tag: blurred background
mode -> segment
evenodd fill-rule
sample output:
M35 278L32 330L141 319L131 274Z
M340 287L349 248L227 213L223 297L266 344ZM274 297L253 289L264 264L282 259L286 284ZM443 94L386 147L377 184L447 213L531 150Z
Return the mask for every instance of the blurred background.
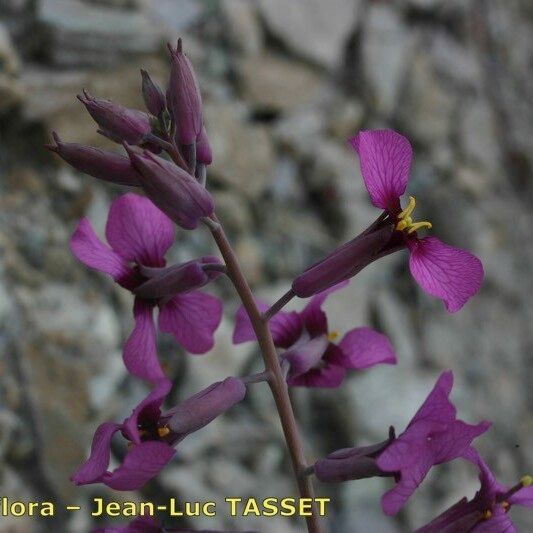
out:
M333 247L363 230L377 215L362 184L357 159L345 140L362 128L392 127L411 138L416 155L409 192L418 196L417 218L433 221L433 234L476 253L485 262L486 278L480 294L455 315L446 314L440 301L425 296L409 276L405 254L397 254L363 271L344 292L332 296L327 304L332 330L368 324L389 334L399 353L399 365L353 374L339 390L294 390L294 401L310 460L338 448L383 440L391 423L401 432L443 369L452 368L456 378L453 398L464 421L492 420L493 428L476 442L503 483L513 486L524 473L533 473L533 333L531 229L533 225L533 5L530 0L289 0L0 0L0 494L14 500L58 501L55 520L0 517L0 532L88 532L93 526L86 511L65 515L60 506L82 504L95 496L158 501L173 496L186 500L222 500L226 496L289 496L295 494L289 466L269 391L256 384L244 403L180 444L176 460L140 494L113 494L99 486L74 488L67 478L86 456L95 426L108 419L122 420L147 390L125 374L120 347L132 328L131 297L106 278L79 265L69 253L68 240L80 216L87 215L102 235L111 199L124 191L76 173L42 148L54 129L67 141L110 147L75 96L84 87L96 95L141 109L139 68L145 68L163 85L169 76L165 43L180 36L200 78L214 160L208 177L218 208L252 285L270 301L285 291L293 276ZM402 512L395 518L384 517L378 501L391 482L379 479L332 486L317 483L317 493L333 498L327 523L331 533L409 533L466 494L471 497L478 488L477 473L463 462L436 467ZM212 288L226 298L226 316L217 334L217 348L203 357L185 356L169 336L160 335L160 353L174 382L173 403L219 379L262 369L254 345L231 346L232 315L237 305L230 286L223 282ZM223 512L214 519L200 518L178 524L199 528L254 528L261 532L292 533L303 531L303 524L285 519L230 519ZM180 232L170 260L188 259L214 250L207 230ZM533 531L533 515L514 507L512 513L519 531Z

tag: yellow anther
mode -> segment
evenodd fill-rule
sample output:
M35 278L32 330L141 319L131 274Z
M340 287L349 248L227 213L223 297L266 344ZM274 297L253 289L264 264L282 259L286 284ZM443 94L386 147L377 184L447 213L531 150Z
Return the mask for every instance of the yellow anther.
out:
M408 205L405 209L398 214L397 219L401 220L410 216L413 212L416 206L416 200L414 196L409 196L409 200Z
M508 511L510 507L510 503L507 501L503 501L501 504L502 508L507 512Z
M397 217L399 221L396 225L395 229L400 232L404 231L408 234L413 233L422 228L431 228L432 224L428 221L414 222L411 216L416 206L416 201L414 196L410 196L408 205L404 210L399 213Z
M167 427L159 427L157 430L158 435L162 438L166 436L170 433L170 429Z
M407 231L408 235L424 227L430 229L432 228L432 224L428 221L419 221L421 222L417 222L410 225L408 230Z
M484 520L489 520L492 516L492 512L491 510L487 510L483 512L483 516L482 514Z
M333 332L329 332L327 336L328 340L332 342L336 340L338 338L339 334L339 332L337 331L331 331Z
M138 432L140 437L144 437L144 436L148 435L148 432L145 430L142 429L138 430Z
M526 475L522 477L520 481L524 487L527 487L533 484L533 476L527 475Z

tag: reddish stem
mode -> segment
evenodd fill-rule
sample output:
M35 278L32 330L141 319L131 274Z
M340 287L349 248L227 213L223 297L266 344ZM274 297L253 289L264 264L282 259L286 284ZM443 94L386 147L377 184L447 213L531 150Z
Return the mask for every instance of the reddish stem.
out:
M257 338L266 369L271 375L271 379L268 380L277 408L300 494L302 498L314 498L314 492L310 478L306 475L307 467L303 446L292 407L286 382L268 325L268 319L263 318L254 300L253 294L243 273L237 258L218 219L213 214L211 223L207 223L226 264L228 276L231 280L239 296L248 315ZM306 517L308 533L321 533L316 505L313 499L311 516Z

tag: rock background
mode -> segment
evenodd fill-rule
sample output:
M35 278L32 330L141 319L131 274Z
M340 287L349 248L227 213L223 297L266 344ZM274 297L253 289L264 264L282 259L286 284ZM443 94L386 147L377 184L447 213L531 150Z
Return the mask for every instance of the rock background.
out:
M293 391L310 459L342 446L381 440L390 424L402 429L443 369L452 368L457 378L453 397L464 420L492 419L494 426L478 443L502 481L510 485L533 468L533 358L532 202L533 130L533 10L530 0L328 0L211 0L0 0L0 447L0 494L12 498L82 504L95 495L112 495L100 487L73 488L67 478L86 455L95 426L106 419L122 419L146 390L125 375L120 356L121 346L131 327L131 299L103 276L88 271L71 257L67 242L77 220L85 213L102 231L111 199L121 192L63 167L41 147L55 129L67 140L102 145L104 141L74 96L82 88L138 108L141 65L163 83L167 75L164 41L182 35L200 77L215 160L209 177L218 205L250 280L260 293L271 299L284 291L293 276L338 243L361 231L375 215L360 179L357 160L344 140L361 128L394 127L411 138L417 155L409 191L419 198L419 218L429 217L439 237L474 251L484 262L487 276L481 293L455 316L444 313L441 303L423 295L409 277L405 257L400 254L373 266L327 304L336 330L368 323L385 331L398 348L400 364L352 375L340 391ZM182 443L177 460L141 494L114 497L158 500L173 495L186 499L220 499L228 495L292 495L287 459L269 394L257 385L245 403ZM327 523L334 533L409 532L478 486L475 472L460 462L436 468L398 518L383 517L378 499L389 483L380 479L317 488L334 501ZM203 357L184 356L168 336L160 339L161 354L174 381L176 402L220 377L261 369L252 346L231 347L232 313L236 306L230 286L221 282L216 288L229 301L215 350ZM59 514L54 521L1 517L1 532L62 531L80 533L92 528L86 513ZM277 533L302 531L302 524L270 519L233 522L222 514L215 518L190 521L196 527L247 527ZM213 248L208 234L203 229L193 235L181 231L171 259L189 258ZM533 531L533 516L514 507L513 516L520 531Z

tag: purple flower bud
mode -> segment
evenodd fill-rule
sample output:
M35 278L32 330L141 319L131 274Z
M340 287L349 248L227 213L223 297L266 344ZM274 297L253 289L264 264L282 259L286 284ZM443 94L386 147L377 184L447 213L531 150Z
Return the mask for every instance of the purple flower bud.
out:
M147 71L141 69L142 81L142 93L146 107L150 113L156 116L161 115L166 107L166 102L164 94L161 88L151 78Z
M213 159L211 147L208 138L205 126L202 126L200 134L196 143L196 158L198 163L206 165L210 165Z
M243 400L246 394L246 386L240 379L233 377L228 377L224 381L214 383L202 391L197 393L163 415L167 419L166 426L175 434L181 438L203 427L222 414L234 405Z
M202 105L200 92L193 68L189 60L182 51L182 43L180 38L175 51L169 44L171 56L171 71L167 94L167 104L176 129L175 133L176 141L181 145L189 145L195 143L201 131L202 125Z
M365 232L337 249L320 261L310 267L296 278L292 284L292 289L297 296L304 298L309 297L352 277L378 257L381 252L392 236L394 227L391 223L384 227L369 233Z
M137 172L133 167L129 158L112 152L108 152L94 147L73 143L63 143L54 131L52 134L55 144L44 145L50 150L56 153L65 161L79 171L101 180L129 186L138 186L138 180L139 176Z
M215 271L204 271L204 265L216 263L222 265L219 259L215 257L208 256L197 260L164 268L155 268L140 266L140 273L149 279L134 290L134 293L141 298L154 299L169 297L179 293L185 293L203 286L220 275L222 273Z
M145 136L151 132L151 127L149 118L147 114L138 110L129 109L123 106L104 99L91 97L88 92L84 90L82 95L78 95L78 99L83 103L92 117L101 129L99 132L114 141L118 143L126 142L133 145L137 145L142 143Z
M200 219L211 215L214 210L214 202L209 192L197 182L195 178L179 167L147 151L136 153L129 146L125 145L133 165L140 175L139 179L140 185L146 194L152 201L157 206L178 225L185 229L195 229Z
M339 482L366 478L378 476L382 477L393 476L390 472L385 472L378 467L376 461L376 456L386 448L392 441L395 436L392 431L390 438L382 442L370 446L354 448L347 448L335 451L324 458L317 461L314 467L314 472L318 479L324 482Z

